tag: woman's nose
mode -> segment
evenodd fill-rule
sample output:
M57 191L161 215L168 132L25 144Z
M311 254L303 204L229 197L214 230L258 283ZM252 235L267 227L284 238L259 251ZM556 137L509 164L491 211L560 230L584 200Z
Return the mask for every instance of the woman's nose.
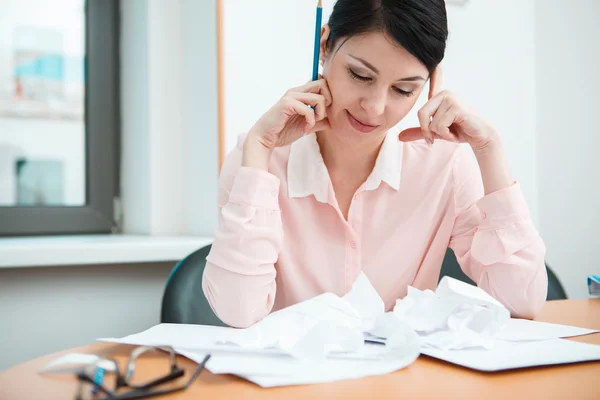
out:
M387 99L387 92L380 90L372 90L368 95L363 98L361 106L366 112L369 118L374 118L379 116L383 114L385 110Z

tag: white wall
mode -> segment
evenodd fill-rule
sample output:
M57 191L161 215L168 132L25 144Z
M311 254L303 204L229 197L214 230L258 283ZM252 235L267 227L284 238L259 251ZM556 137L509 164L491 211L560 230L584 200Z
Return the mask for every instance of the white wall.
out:
M536 153L535 81L534 4L533 0L479 0L469 2L462 7L447 5L450 31L447 53L444 63L444 82L446 88L456 93L461 100L478 111L496 126L502 136L513 178L519 181L526 197L535 223L539 222ZM510 20L510 29L506 22Z
M0 269L0 370L36 357L72 347L93 343L100 337L119 337L146 329L159 323L162 294L173 263L155 263L151 264L139 264L7 269Z
M538 221L536 173L536 135L534 69L534 0L478 0L469 2L464 6L447 5L450 33L444 66L445 88L454 92L467 104L478 110L496 125L502 134L514 176L521 183L532 212L534 221ZM302 84L311 79L312 67L315 12L316 2L301 0L274 1L270 0L224 0L225 97L226 145L228 151L232 149L239 133L247 131L261 115L279 99L287 89ZM418 125L417 111L426 101L426 90L415 108L399 126ZM327 22L334 0L324 1L323 23Z
M301 85L310 80L312 75L316 1L296 0L277 1L269 0L223 0L223 33L225 105L225 132L227 153L234 148L239 134L248 131L258 118L280 98L289 88ZM324 0L323 21L327 21L335 0Z
M217 220L218 132L216 13L216 1L176 0L167 2L160 0L130 0L121 2L122 40L121 58L122 108L122 195L124 210L124 231L128 233L213 235Z
M586 276L600 273L600 259L598 252L600 221L600 169L598 165L598 152L600 148L600 127L598 121L600 82L600 27L597 22L600 15L600 2L593 0L564 1L558 0L537 0L535 9L538 135L538 183L541 224L541 231L548 248L547 260L564 284L568 295L577 298L587 297Z

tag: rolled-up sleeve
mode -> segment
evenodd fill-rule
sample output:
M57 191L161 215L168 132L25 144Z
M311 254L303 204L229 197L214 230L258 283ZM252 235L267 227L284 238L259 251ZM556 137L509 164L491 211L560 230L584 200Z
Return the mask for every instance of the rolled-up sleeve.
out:
M274 174L258 169L241 167L241 144L228 156L223 166L219 180L219 222L212 247L208 256L202 284L204 293L213 310L222 321L233 327L247 327L268 315L273 307L276 290L276 273L274 265L278 258L283 237L278 200L280 181Z
M463 271L480 287L505 305L510 311L513 317L526 318L534 318L545 302L548 282L544 262L546 251L543 241L534 225L524 196L517 181L509 187L484 196L483 186L479 169L475 161L464 149L459 149L454 161L454 185L455 223L450 244Z

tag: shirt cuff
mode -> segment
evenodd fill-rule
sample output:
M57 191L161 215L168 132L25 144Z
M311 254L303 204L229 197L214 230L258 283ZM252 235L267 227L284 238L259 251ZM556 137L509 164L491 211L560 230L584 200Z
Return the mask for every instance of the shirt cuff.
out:
M278 197L280 184L279 178L272 174L261 169L246 167L241 167L238 172L234 180L230 194L229 202L234 203L248 205L255 207L279 211Z
M492 230L501 228L523 219L529 218L529 209L525 198L518 182L516 182L509 187L489 194L480 199L477 203L477 205L481 213L481 222L479 228L481 230Z

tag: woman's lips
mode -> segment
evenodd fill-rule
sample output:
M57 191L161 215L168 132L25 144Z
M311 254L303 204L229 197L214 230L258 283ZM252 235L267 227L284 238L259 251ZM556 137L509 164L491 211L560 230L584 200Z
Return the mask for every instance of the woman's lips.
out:
M379 125L372 125L366 124L355 118L350 112L346 110L347 115L350 125L359 132L362 133L368 133L376 129Z

